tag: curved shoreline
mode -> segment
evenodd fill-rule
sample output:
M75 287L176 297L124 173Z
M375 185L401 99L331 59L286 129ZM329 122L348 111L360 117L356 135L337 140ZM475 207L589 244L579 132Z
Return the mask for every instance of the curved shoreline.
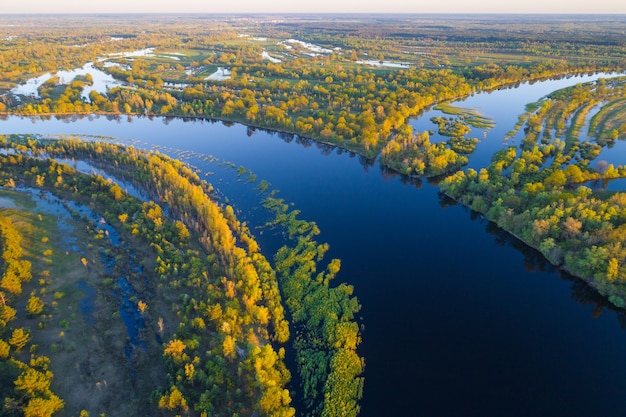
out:
M269 132L282 133L296 135L304 139L308 139L326 145L331 146L351 152L371 160L377 159L382 151L384 144L378 146L373 155L368 154L363 147L356 148L350 147L334 142L327 141L317 137L304 135L300 133L282 128L265 126L253 123L244 119L233 119L216 117L151 113L116 113L100 111L90 112L49 113L27 114L19 112L13 112L8 109L5 113L0 115L0 119L4 116L39 117L72 116L81 116L98 115L104 116L161 117L180 118L184 120L201 120L236 123L256 129L263 129ZM420 117L422 113L441 103L451 103L464 100L477 94L489 93L497 90L515 88L520 84L563 79L561 78L603 73L607 71L585 71L572 71L545 77L539 77L529 78L512 82L505 82L478 91L476 86L472 86L469 94L457 96L443 100L433 102L424 106L417 113L410 116L405 120L405 124L411 119ZM400 174L412 176L396 170L387 165L382 164L387 168ZM614 70L615 76L624 75L626 71L621 72ZM392 136L386 139L385 144L392 140Z
M597 281L593 277L583 276L576 271L569 268L563 263L554 263L540 248L529 242L518 234L509 230L508 230L495 221L488 218L486 213L474 210L474 209L458 200L449 194L440 191L440 194L445 196L460 205L479 215L484 219L496 226L496 227L530 248L540 253L547 262L558 270L564 272L581 281L596 291L610 303L616 307L621 307L616 305L610 300L611 294L605 294L601 289Z
M344 150L374 160L378 159L380 155L380 149L372 159L360 150L343 146L339 144L323 140L310 136L305 136L293 131L250 123L245 120L185 115L172 115L137 113L117 113L99 112L67 113L45 113L33 115L6 112L5 116L13 116L34 118L71 117L76 116L81 118L92 115L118 118L123 116L134 117L145 117L176 118L184 120L192 120L228 123L237 123L250 128L262 130L271 133L281 133L293 135L325 145ZM564 263L556 264L536 246L527 241L517 234L504 228L494 221L487 218L486 213L478 212L484 218L529 247L538 251L551 265L583 281L595 289L599 288L598 283L591 277L586 277L567 267ZM598 74L602 72L584 71L569 72L549 77L532 78L512 83L505 83L477 92L481 94L504 88L515 88L517 84L549 80L555 80L582 75ZM414 179L424 179L443 178L458 169L433 176L417 175L404 173L379 160L380 164L387 170ZM475 92L454 98L433 103L424 107L423 112L438 104L454 102L463 100L472 96ZM466 207L471 208L448 194L443 194ZM619 76L624 74L616 71L612 75Z
M297 136L303 139L314 141L321 144L330 146L344 150L366 158L370 160L376 159L381 151L379 151L372 157L356 149L343 146L339 144L315 138L315 137L303 135L297 132L254 124L240 120L210 117L148 113L118 113L96 112L49 113L29 114L14 112L7 112L0 115L0 121L7 117L41 118L40 119L56 117L61 118L65 117L70 118L77 115L80 118L92 116L119 117L125 116L130 117L164 118L190 120L206 121L226 123L236 123L247 127L266 131L270 133L278 134L282 133Z

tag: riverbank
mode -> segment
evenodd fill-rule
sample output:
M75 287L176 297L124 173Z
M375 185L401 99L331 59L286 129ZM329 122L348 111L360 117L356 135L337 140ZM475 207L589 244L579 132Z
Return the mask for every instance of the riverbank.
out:
M601 290L601 287L593 277L582 275L577 271L567 267L561 260L560 262L552 257L551 257L549 252L544 252L540 246L525 238L520 234L506 228L503 225L488 217L487 212L476 211L470 206L457 199L452 195L448 193L441 193L448 198L477 214L500 229L530 248L541 254L545 260L560 270L583 282L596 290ZM623 306L615 306L619 308Z
M397 130L388 138L378 142L377 146L368 150L357 141L357 145L350 145L347 140L341 142L327 140L320 136L306 134L295 129L280 128L275 126L268 126L261 123L255 123L242 115L238 117L229 117L189 115L180 113L172 113L132 112L128 113L96 111L92 112L45 113L31 114L8 110L0 114L26 117L41 117L45 118L60 117L88 117L92 115L117 118L126 117L144 117L153 118L157 117L170 118L179 118L183 120L201 120L226 123L238 123L253 129L257 129L278 134L294 135L305 140L310 140L328 146L348 151L371 160L377 159L384 148L398 134ZM497 82L481 89L474 87L468 94L453 96L440 101L433 101L424 105L416 112L411 113L404 121L405 127L413 117L415 118L434 107L464 100L476 94L489 93L500 90L518 87L520 84L537 82L549 80L559 80L565 78L583 75L597 74L598 72L581 70L555 74L545 77L532 77L517 81ZM393 164L387 164L381 161L386 168L404 175L414 176L412 173ZM436 169L434 176L442 175Z

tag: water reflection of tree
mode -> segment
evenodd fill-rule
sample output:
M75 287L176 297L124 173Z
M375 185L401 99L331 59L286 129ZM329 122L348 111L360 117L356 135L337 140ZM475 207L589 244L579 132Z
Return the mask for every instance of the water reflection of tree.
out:
M331 155L333 151L334 151L336 147L332 145L323 143L321 142L317 142L316 147L320 150L322 155L327 156Z
M277 136L286 143L291 143L294 139L295 135L290 133L279 132L278 131ZM267 133L274 134L274 132L266 130L264 131Z
M372 158L368 158L364 156L360 155L358 155L358 160L361 165L366 173L368 172L370 168L374 167L375 163L376 160Z
M590 188L595 192L616 191L623 191L625 187L624 186L624 178L617 178L615 179L600 179L588 181L582 185L584 185Z
M439 193L439 206L443 209L447 209L448 207L452 207L458 205L457 201L451 198L444 194Z
M423 185L423 179L420 177L413 177L402 174L388 168L382 164L378 164L382 178L386 181L398 179L405 185L414 185L417 189L421 189ZM375 161L376 160L372 160L372 166Z
M571 296L575 301L584 306L593 306L592 311L592 318L599 318L605 310L615 312L621 328L626 329L626 312L617 308L611 303L595 289L582 280L573 276L549 263L545 257L537 250L527 245L523 242L509 233L500 228L494 222L486 222L486 230L489 234L493 235L497 244L501 246L507 246L512 247L519 251L524 257L523 264L523 269L531 273L538 272L554 273L562 279L571 282ZM471 219L484 221L484 218L479 214L472 211Z
M500 228L494 222L486 222L486 231L495 237L495 242L500 246L509 246L514 248L523 254L524 258L523 265L525 271L532 272L555 272L556 268L548 262L541 252L529 246L509 233ZM472 220L478 219L482 219L481 215L473 211Z
M305 148L309 148L316 142L311 139L297 135L296 138L296 143L304 147Z

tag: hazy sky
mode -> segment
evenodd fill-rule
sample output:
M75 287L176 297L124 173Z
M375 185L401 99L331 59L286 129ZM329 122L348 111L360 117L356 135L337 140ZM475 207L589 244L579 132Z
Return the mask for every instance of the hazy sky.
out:
M595 13L626 14L626 1L622 0L488 0L300 0L186 0L179 1L165 0L101 0L97 1L81 0L0 0L0 14L9 13L66 13L70 12L83 13L142 12L191 13L298 12L328 13L337 12L462 13Z

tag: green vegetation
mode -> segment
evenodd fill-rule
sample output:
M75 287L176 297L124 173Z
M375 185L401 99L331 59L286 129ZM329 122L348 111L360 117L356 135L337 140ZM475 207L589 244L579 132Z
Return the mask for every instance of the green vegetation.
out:
M433 177L446 175L465 167L479 140L468 136L472 128L490 129L494 123L475 111L444 104L471 94L534 80L591 72L625 69L624 20L610 16L589 18L515 17L454 18L454 23L438 17L386 17L373 23L369 18L339 17L322 21L305 17L225 19L221 17L67 17L60 26L56 17L0 17L5 32L0 48L0 113L33 116L89 114L159 115L218 119L300 135L354 151L405 175ZM285 364L287 342L292 342L307 416L357 416L362 393L364 360L359 356L360 330L354 315L361 309L350 285L330 285L341 267L337 259L320 266L329 245L316 242L319 231L314 223L304 221L281 200L270 196L263 204L276 216L268 225L283 228L286 243L274 257L274 268L262 253L247 226L236 218L233 207L217 205L210 186L185 164L162 155L102 142L90 143L76 140L42 141L35 137L0 137L0 144L15 151L0 154L0 183L8 189L23 185L90 206L136 247L143 248L141 264L157 295L144 291L131 300L147 325L162 340L152 374L168 379L164 386L154 387L151 404L136 403L162 415L255 415L289 417L295 415L287 385L291 376ZM626 306L626 250L622 249L626 224L626 193L594 192L584 182L626 177L626 167L591 161L626 134L626 97L623 78L565 88L530 106L505 141L524 130L522 144L497 152L490 167L457 172L441 181L441 190L540 250L550 261L591 282L618 307ZM53 389L54 353L73 351L77 347L62 340L77 322L71 313L57 316L57 304L65 300L67 288L47 290L54 277L44 267L61 259L46 237L30 238L27 246L14 220L1 214L0 349L0 389L5 399L0 415L52 415L65 405ZM86 176L51 158L81 159L145 191L151 201L142 203L99 175ZM414 133L407 121L434 105L448 116L431 119L446 141L432 144L429 132ZM131 252L105 243L105 231L81 218L90 237L106 256L128 266ZM104 271L90 246L80 261L81 268L102 278L97 291L111 293L116 277ZM34 338L53 322L58 335L50 347L51 358L38 354ZM39 75L82 68L68 80L55 73L30 94L13 89ZM85 94L103 72L117 80L116 87ZM231 164L240 177L256 183L256 174ZM132 286L141 287L139 273L129 273ZM588 124L590 140L581 140L581 130ZM120 312L108 310L107 320L119 319ZM262 180L257 187L264 194L270 185ZM41 289L30 279L35 268ZM20 325L37 322L37 328Z
M429 133L425 132L413 136L411 127L407 126L397 131L395 137L388 142L382 150L380 156L381 163L396 171L406 175L432 177L439 176L453 172L467 164L468 160L467 155L471 155L479 141L475 138L466 137L471 131L470 126L487 129L493 126L494 122L475 111L445 104L436 105L436 109L455 117L434 117L430 120L437 126L438 134L449 138L446 142L431 143Z
M0 247L2 251L0 291L0 395L3 399L0 415L5 416L22 415L26 417L50 416L63 408L64 402L50 388L53 376L49 369L50 358L36 354L37 346L31 342L31 329L23 327L13 327L17 314L17 300L22 291L22 285L32 278L31 263L24 259L22 243L23 237L10 216L0 213ZM26 309L29 314L40 314L43 310L43 301L32 294Z
M614 70L623 67L625 52L620 40L625 26L622 21L586 22L587 34L572 36L573 27L564 22L538 19L531 21L494 22L483 16L491 29L485 29L480 20L455 20L454 25L436 18L404 20L390 17L376 22L337 18L318 26L303 18L280 23L263 18L240 21L206 17L190 23L152 17L149 31L135 22L69 19L72 34L42 18L37 18L37 30L27 33L16 27L0 56L0 75L7 88L36 75L59 68L73 69L89 61L123 83L105 92L91 92L88 99L80 98L80 90L90 83L90 77L81 75L63 84L54 76L39 89L39 97L4 95L1 111L28 115L45 114L108 113L148 114L214 118L293 133L352 150L370 158L375 156L405 128L407 120L433 104L525 81L576 73ZM458 168L463 162L442 149L418 145L424 169L411 163L414 151L406 158L384 158L392 168L415 175L435 175ZM474 127L489 127L489 122L475 113L445 106L443 110L458 114ZM147 48L152 52L131 59L113 53ZM82 48L68 46L68 39L77 44ZM441 167L441 158L446 158L446 170ZM402 140L413 141L408 133ZM397 162L408 158L409 164Z
M269 225L282 227L291 244L283 246L275 256L276 269L280 284L296 330L295 346L298 369L301 376L305 402L310 415L355 417L360 409L358 402L362 397L364 360L355 351L361 340L358 324L355 320L355 315L361 308L353 292L353 287L342 283L335 287L329 285L340 269L340 260L332 259L323 271L317 272L317 266L329 247L314 240L319 231L315 223L298 219L298 210L292 210L280 199L269 197L264 201L264 206L275 213L275 218Z
M620 121L624 114L617 111L626 94L624 77L576 86L558 91L531 107L529 112L522 117L518 127L523 126L526 133L519 149L510 147L497 153L489 167L476 170L460 171L444 180L440 185L443 192L463 203L542 252L550 261L589 282L618 307L623 307L626 295L623 284L626 279L626 253L622 247L626 228L626 194L619 192L594 191L585 184L589 181L606 181L626 177L626 167L613 165L601 160L592 166L592 162L609 139L601 126L608 126L612 130L621 128ZM601 106L590 124L589 134L597 143L580 140L580 130L592 106Z
M258 413L270 416L294 416L290 395L285 386L291 375L284 365L285 349L279 346L289 341L290 333L278 287L280 282L297 329L296 348L311 415L356 415L361 394L363 361L355 352L360 339L354 317L359 308L350 286L329 287L329 282L339 270L339 260L331 261L326 272L312 278L317 263L310 255L313 249L318 262L328 246L315 243L311 237L319 232L313 224L297 220L298 226L289 226L292 239L301 235L299 249L282 248L277 257L276 273L261 253L245 225L236 219L231 206L221 207L211 199L210 186L185 165L162 155L105 143L82 142L77 140L39 141L32 137L10 136L6 145L18 152L0 156L0 178L8 187L18 184L45 189L61 197L85 203L103 213L106 221L119 226L125 237L143 242L154 258L151 276L160 297L168 303L172 312L158 320L159 333L164 335L163 360L170 381L158 395L157 405L163 411L219 415ZM121 179L139 185L159 203L143 203L123 192L119 186L100 177L81 174L51 158L77 158L104 169ZM15 330L7 343L19 350L28 343L28 333ZM26 309L34 317L44 308L39 297L31 292ZM310 291L298 298L291 289L297 280L305 280ZM137 300L137 307L145 318L150 318L152 301ZM22 292L18 281L6 279L2 283L12 295ZM171 218L164 215L161 204L167 205ZM164 323L169 323L170 331L163 332ZM284 214L295 222L295 213ZM83 266L88 267L90 262L83 257ZM314 383L310 378L311 371L316 373ZM55 299L64 297L58 292Z
M460 168L468 163L468 158L456 152L446 143L430 143L428 131L417 135L406 134L400 135L389 142L382 151L380 157L383 164L401 173L409 175L432 177L448 173ZM462 140L461 143L466 142Z
M162 293L166 288L177 294L178 326L164 350L166 365L171 381L170 386L158 402L160 407L178 412L193 409L200 413L224 415L252 411L258 407L263 415L286 416L293 415L289 395L283 386L289 379L289 373L283 365L284 350L276 351L269 342L271 338L285 342L288 337L288 325L283 316L281 301L270 266L258 252L256 244L228 209L222 211L205 192L207 184L200 183L195 175L180 163L158 155L148 155L110 145L66 141L41 145L30 139L20 144L27 144L32 154L64 155L98 159L101 164L108 158L134 179L159 178L158 182L144 183L146 191L156 196L163 192L161 202L167 204L173 214L184 213L184 219L202 246L198 248L184 222L167 219L158 204L141 202L126 195L117 184L109 184L101 177L90 177L76 173L69 167L50 159L40 160L17 154L6 157L1 161L4 178L18 178L29 186L39 186L79 201L88 198L94 206L104 208L106 220L117 223L125 213L134 219L122 224L128 234L144 240L156 257L155 271ZM237 237L247 246L248 252L236 246ZM269 336L270 322L275 330L275 336ZM10 142L8 146L21 146Z

